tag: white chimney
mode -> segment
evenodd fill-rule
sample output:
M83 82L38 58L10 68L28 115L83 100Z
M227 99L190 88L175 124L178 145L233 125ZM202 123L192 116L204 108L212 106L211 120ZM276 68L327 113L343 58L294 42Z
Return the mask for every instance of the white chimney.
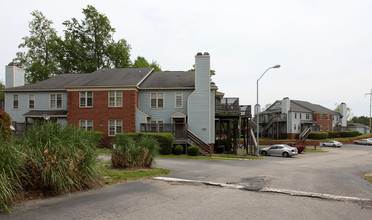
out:
M5 69L5 88L10 88L14 87L21 86L25 85L25 71L22 69L16 66L12 63L10 63Z
M341 103L340 106L340 113L342 117L341 120L341 125L342 127L346 127L347 125L347 107L345 103Z
M283 99L281 103L282 107L281 106L282 110L282 113L287 114L288 114L288 113L290 109L290 99L287 97L283 98Z

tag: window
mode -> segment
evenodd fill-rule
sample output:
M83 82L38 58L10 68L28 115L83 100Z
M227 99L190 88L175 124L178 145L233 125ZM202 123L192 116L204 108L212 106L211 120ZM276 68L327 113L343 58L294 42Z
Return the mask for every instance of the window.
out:
M302 119L302 113L299 113L299 114L300 117L298 118Z
M320 120L323 120L323 114L320 114Z
M50 94L50 108L53 109L57 109L62 108L62 94Z
M330 131L330 125L327 125L326 127L327 131Z
M109 120L109 136L114 136L119 133L122 133L123 129L122 131L122 120Z
M109 107L122 107L122 91L109 91Z
M80 107L92 107L93 105L93 93L91 91L87 91L85 92L80 92Z
M92 131L93 129L93 120L80 120L80 128L88 131Z
M320 125L319 127L320 131L323 131L323 125Z
M163 132L164 128L164 122L162 121L158 121L154 120L150 122L151 126L151 132Z
M294 117L296 120L297 116L297 113L295 113Z
M18 94L13 94L13 109L18 109L19 107L19 98Z
M164 106L164 93L160 92L152 92L151 95L151 108L163 108Z
M307 112L306 117L306 119L310 119L310 116Z
M35 107L35 98L34 94L29 94L29 109L34 109Z
M182 92L176 92L175 95L175 107L178 108L182 108L183 106L183 96Z
M296 124L294 124L294 130L296 130Z
M329 119L330 121L330 117L329 114L326 115L328 121Z

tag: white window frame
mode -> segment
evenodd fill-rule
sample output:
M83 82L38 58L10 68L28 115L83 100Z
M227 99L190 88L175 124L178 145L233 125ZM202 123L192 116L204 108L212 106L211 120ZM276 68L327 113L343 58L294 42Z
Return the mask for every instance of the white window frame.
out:
M29 99L28 104L28 108L31 109L35 109L35 95L36 94L32 93L28 95L28 101ZM33 101L33 107L31 107L31 101ZM29 98L32 96L33 96L33 99Z
M93 106L93 92L91 91L83 91L79 92L79 107L82 108L92 108ZM88 98L89 100L88 95L90 92L91 96L90 98L91 100L91 105L88 105ZM83 98L84 99L84 103L83 106L81 102ZM82 94L84 94L84 97L82 97Z
M93 131L93 120L91 119L81 119L83 120L79 120L79 127L82 129L89 131ZM88 122L91 122L91 126L90 127Z
M330 125L326 125L326 131L330 131Z
M322 131L323 131L323 125L319 125L319 130Z
M297 119L297 113L295 111L294 116L294 118Z
M165 102L164 101L164 92L151 92L150 95L150 108L153 109L163 109L164 107ZM154 93L155 97L155 106L152 105L152 101L153 99L152 97ZM159 100L162 100L162 106L159 105ZM162 97L160 98L159 99L160 93Z
M320 114L320 115L319 119L322 120L323 120L323 114Z
M119 90L114 90L112 91L108 91L108 107L122 107L123 105L123 91ZM112 95L113 93L113 97Z
M327 116L326 115L328 122L330 119L330 115L328 113Z
M308 113L306 113L306 119L310 119L310 114Z
M294 124L294 130L298 130L296 128L296 124Z
M50 109L62 109L63 107L63 94L61 93L51 93L49 97L50 99L49 98L50 104ZM62 106L58 107L58 95L60 95L61 99L60 98L61 105ZM53 101L52 102L52 98L53 94L55 96L55 100ZM52 104L54 101L54 106L53 108Z
M183 108L183 92L175 92L175 108ZM180 105L177 105L177 101L179 97L180 99Z
M12 97L12 105L13 109L19 109L19 94L13 94ZM15 106L15 100L16 102L17 103ZM15 95L17 98L15 99Z
M114 136L119 133L123 133L123 120L121 119L112 119L108 120L108 136L112 137L113 136ZM113 128L111 124L111 123L112 121L113 123ZM119 130L118 128L119 126L121 131L117 131ZM114 129L111 130L111 129L112 128ZM112 131L113 131L113 133L111 132Z

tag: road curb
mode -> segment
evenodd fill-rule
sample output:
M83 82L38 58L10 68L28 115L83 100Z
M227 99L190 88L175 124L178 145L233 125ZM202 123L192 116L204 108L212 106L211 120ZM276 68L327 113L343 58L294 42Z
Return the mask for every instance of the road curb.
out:
M231 184L219 183L203 181L191 180L183 179L168 177L155 177L154 180L159 180L167 182L179 183L197 185L205 185L216 186L226 188L237 189L249 191L262 192L275 193L288 195L293 196L308 197L313 198L317 198L336 201L346 201L353 202L361 204L369 204L369 206L372 206L372 200L370 199L354 197L336 195L319 193L300 191L283 189L269 188L265 187L263 188L256 186L246 186L235 184Z

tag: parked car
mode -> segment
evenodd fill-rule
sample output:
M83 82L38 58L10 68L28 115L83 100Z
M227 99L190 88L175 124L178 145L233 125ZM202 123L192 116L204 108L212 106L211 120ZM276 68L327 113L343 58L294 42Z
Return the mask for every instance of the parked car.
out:
M303 150L304 152L306 150L306 146L297 145L295 142L288 142L290 143L286 143L286 145L297 148L298 152L298 154L301 154Z
M329 141L327 142L322 144L323 147L338 147L338 148L342 147L342 143L337 141Z
M361 140L356 140L352 143L357 144L368 145L372 145L372 140L368 139L359 139Z
M290 157L298 154L298 152L297 148L291 147L285 144L278 144L260 150L260 153L262 156L277 155L285 157Z

